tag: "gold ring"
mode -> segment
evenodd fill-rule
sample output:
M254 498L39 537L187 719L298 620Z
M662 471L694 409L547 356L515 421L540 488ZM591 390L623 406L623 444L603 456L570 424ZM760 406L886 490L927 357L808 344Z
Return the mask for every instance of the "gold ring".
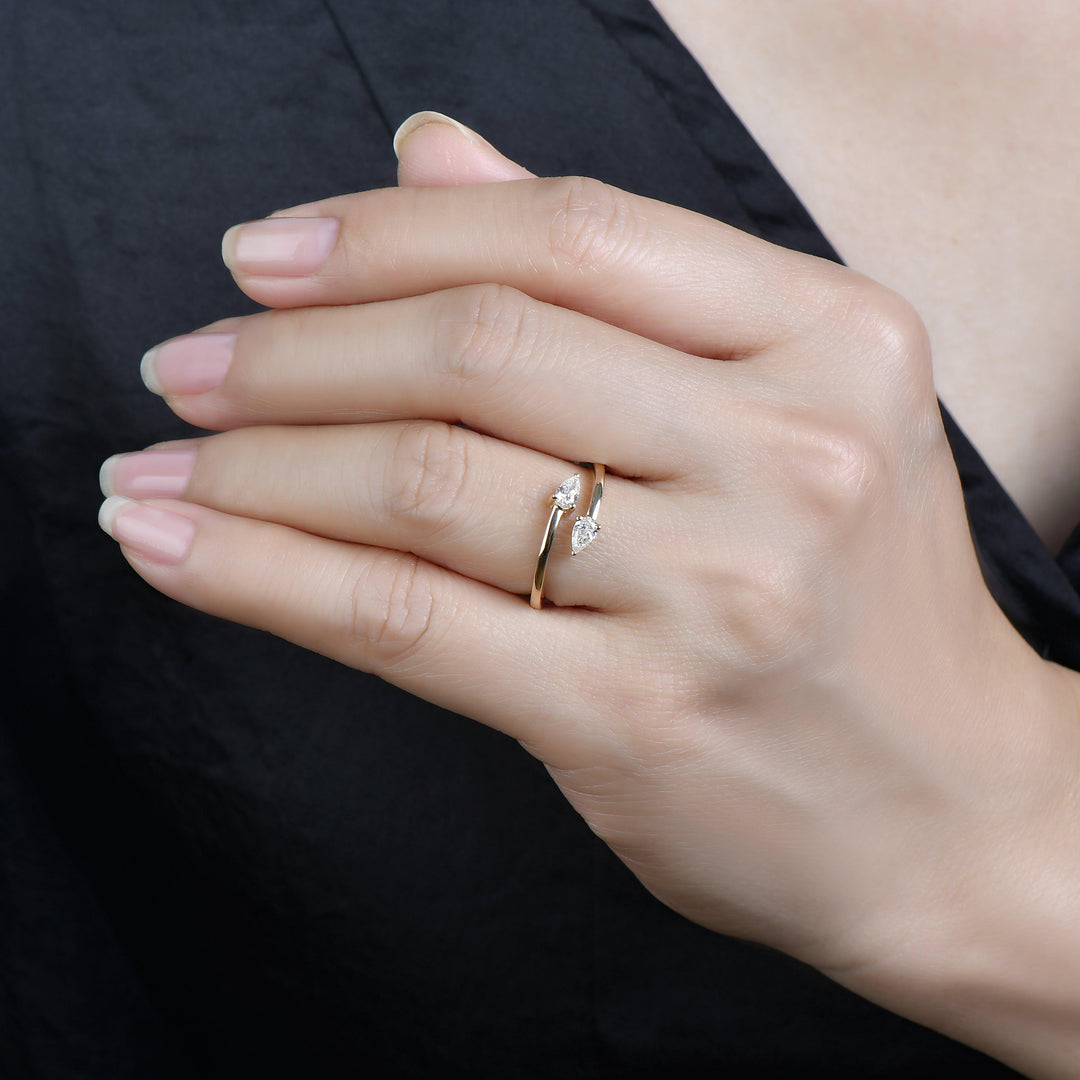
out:
M574 509L581 494L581 474L575 474L562 482L551 496L552 506L537 558L529 604L536 609L542 608L543 590L547 566L558 527L563 515ZM594 483L588 514L576 519L572 537L572 554L578 554L595 536L600 527L595 519L596 510L602 497L605 466L593 463Z

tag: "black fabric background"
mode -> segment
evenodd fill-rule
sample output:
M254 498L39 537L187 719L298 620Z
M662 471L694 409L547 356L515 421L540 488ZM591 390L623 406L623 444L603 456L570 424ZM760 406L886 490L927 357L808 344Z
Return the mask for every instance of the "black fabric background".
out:
M152 343L226 315L250 311L219 261L220 235L230 224L317 197L396 182L390 135L409 112L430 107L458 116L538 174L586 174L721 218L772 240L832 258L831 247L645 0L267 0L38 0L0 3L0 580L6 693L0 727L0 1078L324 1076L567 1077L1003 1077L1015 1074L976 1053L870 1005L788 958L696 928L652 899L565 803L541 766L507 738L279 640L180 606L144 585L96 525L98 465L108 454L194 433L141 386L137 361ZM1078 667L1080 602L1070 580L1074 545L1054 564L951 421L950 428L989 582L1035 648Z

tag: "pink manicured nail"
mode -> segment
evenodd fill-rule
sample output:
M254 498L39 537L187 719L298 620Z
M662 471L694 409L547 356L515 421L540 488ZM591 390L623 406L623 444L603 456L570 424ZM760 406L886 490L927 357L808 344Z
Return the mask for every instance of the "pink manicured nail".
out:
M173 450L154 450L114 455L103 462L98 476L103 496L122 495L131 498L167 497L182 498L192 471L197 453L195 449L177 449Z
M334 248L341 222L332 218L288 218L282 217L259 220L234 226L225 233L222 244L222 258L231 271L253 275L297 277L309 275L319 268Z
M215 388L223 381L232 359L237 333L213 333L209 332L189 335L165 342L149 350L143 357L140 368L141 377L148 389L157 394L200 394Z
M195 522L184 515L130 500L121 496L110 496L100 506L98 519L102 529L122 545L151 560L172 565L181 562L190 550L195 532Z

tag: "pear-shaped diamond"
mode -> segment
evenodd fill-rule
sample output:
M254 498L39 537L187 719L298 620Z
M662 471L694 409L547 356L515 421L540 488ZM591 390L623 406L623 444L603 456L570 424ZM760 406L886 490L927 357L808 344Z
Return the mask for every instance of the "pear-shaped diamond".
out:
M553 496L555 503L564 511L572 510L575 506L581 492L581 474L576 474L561 483Z
M581 552L595 537L601 526L591 516L580 516L574 523L571 536L571 554L575 555Z

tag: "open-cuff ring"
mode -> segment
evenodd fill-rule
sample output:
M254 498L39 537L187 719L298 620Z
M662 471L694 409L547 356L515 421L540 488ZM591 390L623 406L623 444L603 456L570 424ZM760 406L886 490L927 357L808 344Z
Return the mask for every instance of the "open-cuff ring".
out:
M536 609L541 608L547 566L559 524L563 516L575 508L581 492L581 474L575 474L562 482L552 496L552 506L537 558L529 604ZM595 517L603 492L605 465L593 463L594 480L588 513L576 519L571 537L571 553L575 555L592 541L600 527Z

